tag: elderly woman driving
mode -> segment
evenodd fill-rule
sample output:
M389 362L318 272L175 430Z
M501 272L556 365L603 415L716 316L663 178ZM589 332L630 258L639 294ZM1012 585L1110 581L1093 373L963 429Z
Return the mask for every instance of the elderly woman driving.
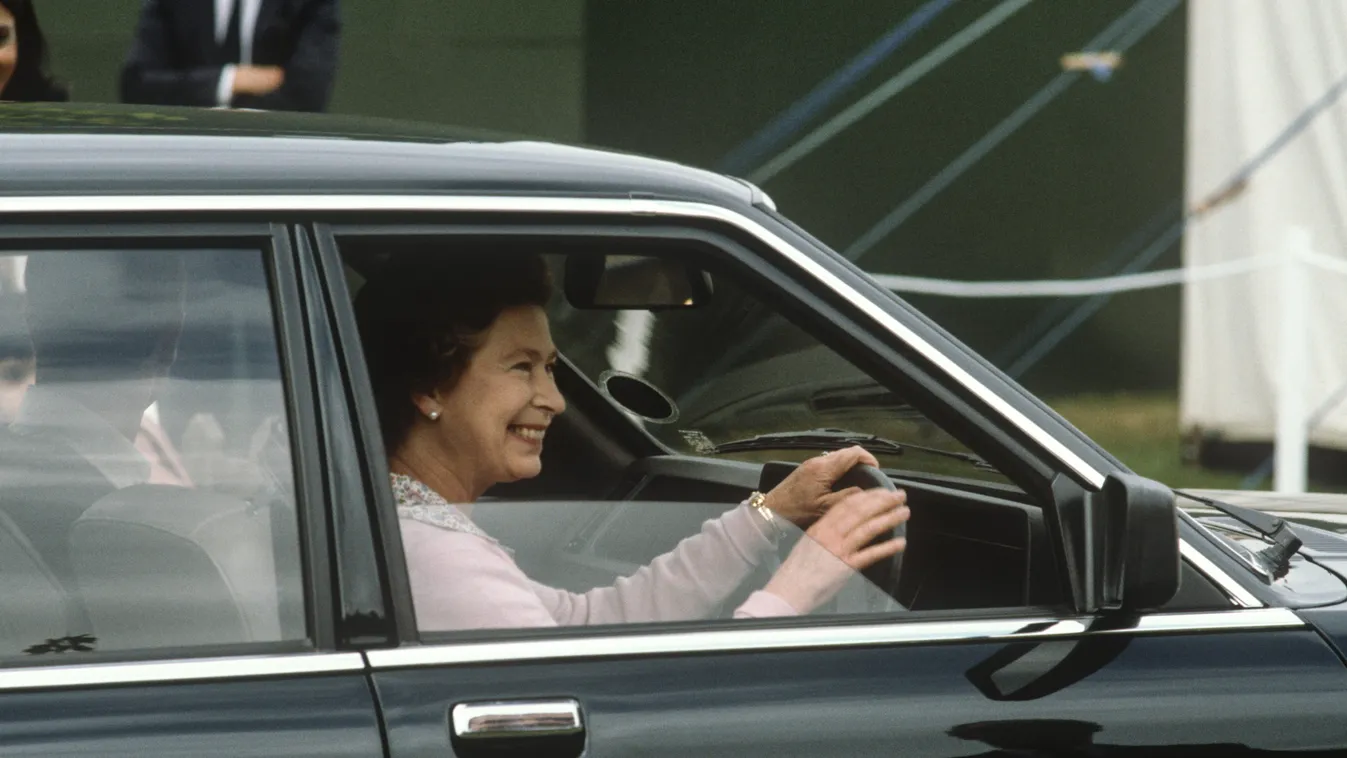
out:
M808 613L835 594L848 575L903 550L902 539L874 543L908 518L902 494L876 490L831 492L833 484L856 463L877 464L872 455L857 447L808 460L772 491L728 511L646 566L611 585L576 594L547 586L526 577L507 550L471 520L471 504L494 485L538 476L548 427L567 406L552 377L557 357L544 308L551 290L546 264L537 256L473 260L426 256L390 264L358 293L357 313L382 426L418 622L422 631L690 620L709 617L775 549L776 518L809 528L767 583L734 611L736 619Z

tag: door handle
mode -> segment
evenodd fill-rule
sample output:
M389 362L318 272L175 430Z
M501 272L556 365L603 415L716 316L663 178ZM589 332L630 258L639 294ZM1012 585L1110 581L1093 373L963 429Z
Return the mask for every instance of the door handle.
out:
M477 740L497 738L544 737L574 735L584 731L583 719L578 702L573 699L553 699L548 700L472 703L457 704L452 708L451 719L455 737L466 740Z

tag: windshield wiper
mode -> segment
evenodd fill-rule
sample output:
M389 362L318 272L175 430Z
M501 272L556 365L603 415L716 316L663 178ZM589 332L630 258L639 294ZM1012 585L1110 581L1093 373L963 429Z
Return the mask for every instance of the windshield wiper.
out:
M1304 542L1294 531L1286 520L1251 509L1204 497L1180 490L1175 490L1176 494L1207 506L1250 528L1259 535L1273 543L1264 549L1252 554L1259 566L1275 579L1283 578L1289 569L1291 558L1296 554Z
M710 450L713 454L759 450L838 450L858 445L875 454L900 455L909 450L963 461L985 470L996 471L994 467L974 454L897 442L873 435L832 428L814 429L815 430L763 434L741 440L731 441L715 445Z

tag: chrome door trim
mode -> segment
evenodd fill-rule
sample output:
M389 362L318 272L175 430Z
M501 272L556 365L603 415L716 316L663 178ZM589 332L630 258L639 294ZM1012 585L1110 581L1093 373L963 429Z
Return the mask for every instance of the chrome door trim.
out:
M1307 624L1292 610L1285 608L1258 608L1220 611L1151 614L1140 617L1136 627L1107 627L1090 630L1088 635L1147 634L1247 631L1274 629L1288 629L1309 628Z
M364 671L367 665L361 653L311 653L170 660L146 662L97 663L78 665L27 666L7 669L0 666L0 692L7 691L141 684L161 684L205 680L227 680L322 674Z
M42 196L0 197L0 213L28 214L140 212L348 212L371 211L396 212L446 212L575 213L660 216L720 221L733 225L759 239L871 318L997 412L1092 487L1102 487L1105 476L923 338L824 267L757 222L733 210L698 202L650 199L513 196L426 195L285 195Z
M454 736L461 739L486 740L501 738L542 737L573 735L584 731L583 719L578 701L570 698L544 700L461 703L451 708L451 722Z
M1197 548L1181 538L1180 543L1181 558L1190 562L1194 568L1212 580L1234 603L1243 608L1259 608L1266 605L1240 584L1228 573L1212 561Z
M846 648L956 642L1000 642L1106 634L1157 634L1185 632L1305 628L1305 623L1289 609L1269 608L1196 613L1146 615L1127 626L1092 629L1095 618L1020 617L1008 619L922 622L897 620L886 624L842 624L825 627L736 629L584 637L571 637L501 642L466 642L366 651L368 662L373 670L547 660L608 659L662 655Z

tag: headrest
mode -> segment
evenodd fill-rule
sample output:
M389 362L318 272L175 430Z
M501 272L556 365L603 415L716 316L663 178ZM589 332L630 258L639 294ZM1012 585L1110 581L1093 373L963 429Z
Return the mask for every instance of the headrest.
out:
M100 650L280 640L278 596L269 510L230 496L166 485L138 485L115 491L97 502L77 520L70 534L72 561Z

